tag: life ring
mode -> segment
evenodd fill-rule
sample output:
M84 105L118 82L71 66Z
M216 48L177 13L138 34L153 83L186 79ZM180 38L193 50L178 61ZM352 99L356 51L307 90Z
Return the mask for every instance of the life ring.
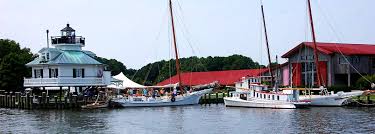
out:
M171 102L175 102L175 97L172 97L171 100Z

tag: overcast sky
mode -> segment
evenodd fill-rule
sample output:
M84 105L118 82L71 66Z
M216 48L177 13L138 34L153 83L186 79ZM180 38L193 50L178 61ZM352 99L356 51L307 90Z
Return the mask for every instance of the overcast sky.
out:
M85 50L90 50L102 57L116 59L122 62L129 68L140 68L148 63L163 59L170 59L171 46L170 39L170 24L168 10L168 0L43 0L0 0L0 37L15 40L25 47L31 48L34 53L46 46L46 39L45 30L50 29L50 35L60 36L60 29L65 27L68 22L76 30L76 34L84 36L86 40ZM181 57L198 56L226 56L234 54L241 54L249 57L263 64L267 64L266 53L261 23L260 0L173 0L176 21L177 39ZM317 36L317 40L321 42L335 42L375 44L375 0L312 0L312 6ZM271 52L272 57L280 56L301 42L311 40L308 24L306 0L263 0L264 5Z

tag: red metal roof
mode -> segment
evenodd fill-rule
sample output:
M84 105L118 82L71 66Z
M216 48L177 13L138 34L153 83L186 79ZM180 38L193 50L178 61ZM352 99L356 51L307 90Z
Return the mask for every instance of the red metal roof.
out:
M199 72L186 72L181 74L181 78L183 83L183 85L194 85L207 84L216 81L218 81L220 85L234 85L234 82L236 82L240 80L240 78L247 76L258 76L262 73L267 71L269 70L265 68L263 69L256 69L236 70L217 71ZM176 83L178 82L178 78L176 74L175 76L174 76L159 83L156 85L165 85L169 84Z
M345 55L375 55L375 45L367 44L355 44L335 43L329 43L317 42L317 47L318 51L324 54L328 54L327 55L335 53L342 53ZM299 52L300 48L302 48L306 46L312 48L313 48L313 42L302 42L302 43L292 49L283 55L282 54L282 58L287 58L294 54Z

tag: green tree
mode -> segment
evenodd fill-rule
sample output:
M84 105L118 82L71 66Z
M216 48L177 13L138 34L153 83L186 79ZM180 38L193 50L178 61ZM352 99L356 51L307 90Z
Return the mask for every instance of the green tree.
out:
M36 56L31 53L29 48L25 48L21 49L19 45L19 44L14 41L6 39L0 39L0 88L1 90L12 91L19 91L23 89L23 78L26 77L30 77L31 75L31 70L26 67L25 64L33 60Z

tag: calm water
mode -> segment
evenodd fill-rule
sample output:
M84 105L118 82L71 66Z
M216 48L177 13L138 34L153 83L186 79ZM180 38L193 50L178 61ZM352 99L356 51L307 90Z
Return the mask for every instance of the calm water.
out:
M63 111L53 110L36 110L32 111L24 110L18 110L0 109L0 133L84 133L180 133L202 133L206 134L231 133L239 134L248 133L346 133L375 133L375 108L335 108L329 107L302 109L281 109L237 108L225 107L222 105L213 105L209 106L199 105L194 106L174 107L140 108L88 110L67 110Z

